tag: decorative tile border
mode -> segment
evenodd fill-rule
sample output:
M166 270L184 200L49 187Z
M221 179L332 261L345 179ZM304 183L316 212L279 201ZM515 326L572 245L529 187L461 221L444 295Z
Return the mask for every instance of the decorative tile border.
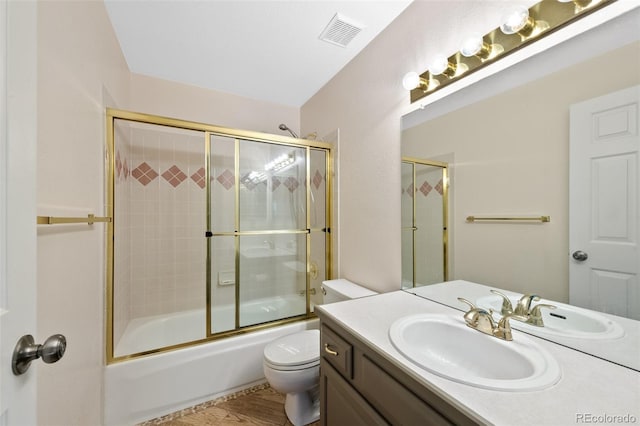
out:
M175 188L188 177L183 173L181 169L175 165L174 165L167 170L163 174L162 172L162 177Z
M145 186L157 178L158 174L145 162L142 162L139 166L132 170L131 175L137 180L144 186Z
M263 383L225 396L190 407L176 412L140 423L136 426L145 426L160 425L180 418L184 416L203 411L208 408L230 400L236 399L241 396L247 395L258 391L270 388L269 383Z
M426 198L434 189L441 197L443 194L443 181L441 178L435 186L430 185L426 180L418 187L418 191ZM401 188L403 196L405 194L412 198L413 198L416 191L412 182L407 188Z
M160 176L175 188L180 185L190 177L195 184L203 190L206 186L204 166L200 168L189 177L175 164L170 167L162 173L153 169L148 163L144 161L134 168L130 170L126 157L123 161L120 151L116 152L115 168L116 176L118 181L126 181L129 176L133 177L137 181L144 186L146 186ZM290 192L294 192L301 185L299 180L293 177L288 177L284 179L275 175L272 179L271 191L274 191L282 185L287 188ZM210 179L216 181L228 191L235 185L235 177L233 171L226 169L217 176ZM318 170L316 170L311 181L317 190L325 180L325 176ZM257 185L249 185L245 183L246 187L251 190ZM306 178L302 183L306 185Z

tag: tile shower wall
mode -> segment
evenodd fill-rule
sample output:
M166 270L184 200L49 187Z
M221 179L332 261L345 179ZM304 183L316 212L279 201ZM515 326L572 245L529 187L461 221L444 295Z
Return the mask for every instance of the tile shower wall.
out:
M205 275L206 241L204 237L206 215L204 165L204 135L194 132L168 130L145 126L130 128L127 143L116 142L115 200L116 222L114 301L115 301L114 338L115 342L131 319L195 309L205 309Z
M116 127L115 196L114 341L116 345L131 320L195 309L204 309L206 304L206 190L204 162L204 135L197 132L188 132L156 126L133 124L118 119ZM241 247L272 246L293 251L291 256L267 260L266 264L241 258L241 296L243 302L262 298L303 292L305 288L305 267L306 247L304 234L249 236L241 237ZM304 229L306 215L304 207L306 177L302 165L278 173L267 181L254 184L241 183L242 218L249 218L248 229ZM212 141L211 175L212 205L212 228L214 232L227 232L235 230L235 143L233 138L213 136ZM212 238L212 302L214 306L235 305L235 237L222 236ZM315 160L311 171L312 209L310 215L312 228L325 227L325 198L326 182L324 156ZM324 234L320 233L312 241L312 260L320 273L311 283L318 295L325 268ZM267 213L266 199L275 206L279 206L279 213ZM299 200L297 214L290 206L292 198Z
M163 314L185 310L203 308L205 304L205 275L206 241L204 237L206 214L204 183L204 136L196 133L163 133L135 128L133 135L132 164L130 187L131 195L131 252L133 261L131 273L132 281L131 308L133 317Z

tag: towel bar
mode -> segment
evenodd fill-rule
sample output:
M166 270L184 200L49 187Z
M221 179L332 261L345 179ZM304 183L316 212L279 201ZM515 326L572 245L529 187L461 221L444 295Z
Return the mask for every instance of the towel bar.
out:
M37 224L44 224L48 225L59 224L66 224L85 223L91 225L97 222L104 222L109 223L112 221L111 217L97 217L92 214L88 214L86 218L84 217L64 217L42 216L37 216Z

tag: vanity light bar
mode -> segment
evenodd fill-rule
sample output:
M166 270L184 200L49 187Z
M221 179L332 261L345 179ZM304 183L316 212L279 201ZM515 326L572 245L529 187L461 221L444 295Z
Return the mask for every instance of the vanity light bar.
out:
M616 1L616 0L543 0L528 9L528 18L523 27L517 28L513 34L507 34L499 27L481 37L480 41L475 41L479 46L476 53L466 45L457 52L447 58L440 58L439 67L431 66L419 76L413 76L407 80L419 82L413 85L408 85L404 82L405 88L410 91L410 101L413 103L446 86L465 77L475 71L504 57L533 42L542 38L567 25Z

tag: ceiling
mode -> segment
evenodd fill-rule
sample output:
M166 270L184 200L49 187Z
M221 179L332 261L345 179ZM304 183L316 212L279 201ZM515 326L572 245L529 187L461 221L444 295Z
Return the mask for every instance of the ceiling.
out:
M334 76L410 4L413 0L353 0L347 1L295 0L282 1L262 0L105 0L106 7L125 58L132 72L269 102L297 107L301 106ZM323 41L318 38L337 12L349 23L364 28L344 47Z

